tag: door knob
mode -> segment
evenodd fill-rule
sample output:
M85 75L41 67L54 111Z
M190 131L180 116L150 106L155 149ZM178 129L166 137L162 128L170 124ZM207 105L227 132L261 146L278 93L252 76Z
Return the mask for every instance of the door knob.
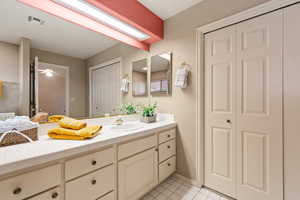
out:
M52 199L56 199L58 197L58 193L56 192L55 192L51 195Z
M231 120L227 119L226 122L230 124L231 122Z
M20 194L22 191L23 190L19 187L15 189L14 188L13 194L16 195Z
M92 185L95 185L97 182L94 178L91 182Z
M98 163L96 162L98 161L94 160L90 163L94 166Z

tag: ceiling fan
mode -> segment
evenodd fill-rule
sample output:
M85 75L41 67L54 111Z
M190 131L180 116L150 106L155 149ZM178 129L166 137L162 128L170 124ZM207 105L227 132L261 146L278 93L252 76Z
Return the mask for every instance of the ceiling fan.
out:
M48 77L52 77L56 74L58 73L51 69L38 69L39 72L46 75Z

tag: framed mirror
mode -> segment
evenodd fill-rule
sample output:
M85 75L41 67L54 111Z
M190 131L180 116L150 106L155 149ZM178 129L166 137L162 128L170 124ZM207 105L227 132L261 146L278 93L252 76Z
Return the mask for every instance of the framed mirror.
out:
M172 53L170 52L166 52L168 53L164 53L157 55L151 57L151 65L150 86L150 91L151 95L156 96L167 96L171 95L172 83Z
M147 58L145 58L140 60L139 60L132 63L132 95L135 97L143 97L148 96L148 67Z

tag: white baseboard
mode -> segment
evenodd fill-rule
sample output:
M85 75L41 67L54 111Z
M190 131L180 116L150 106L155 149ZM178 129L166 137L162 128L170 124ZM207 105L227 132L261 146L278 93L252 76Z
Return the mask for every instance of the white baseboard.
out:
M198 183L196 180L188 178L184 176L177 173L176 173L173 175L177 178L178 178L187 183L193 185L197 187L202 187L203 185Z

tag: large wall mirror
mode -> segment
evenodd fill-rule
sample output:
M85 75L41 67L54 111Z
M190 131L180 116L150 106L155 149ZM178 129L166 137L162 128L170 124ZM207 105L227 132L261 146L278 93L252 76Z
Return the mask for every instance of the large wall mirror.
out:
M164 53L157 55L151 57L151 68L150 85L150 89L151 95L156 96L167 96L171 95L172 83L172 53L170 52L166 52L168 53Z
M82 118L103 116L107 114L115 115L120 113L119 107L122 102L120 87L121 71L121 61L117 59L112 59L120 56L113 54L104 59L100 53L107 49L112 47L120 42L108 37L61 19L55 16L23 4L19 1L13 0L0 0L0 14L5 17L0 18L0 92L0 115L3 113L14 113L18 115L34 116L38 112L44 112L50 115L66 115L76 118ZM8 23L7 19L12 19ZM17 73L21 71L25 73Z
M147 58L133 62L132 65L132 95L135 97L144 97L148 95L148 67Z

